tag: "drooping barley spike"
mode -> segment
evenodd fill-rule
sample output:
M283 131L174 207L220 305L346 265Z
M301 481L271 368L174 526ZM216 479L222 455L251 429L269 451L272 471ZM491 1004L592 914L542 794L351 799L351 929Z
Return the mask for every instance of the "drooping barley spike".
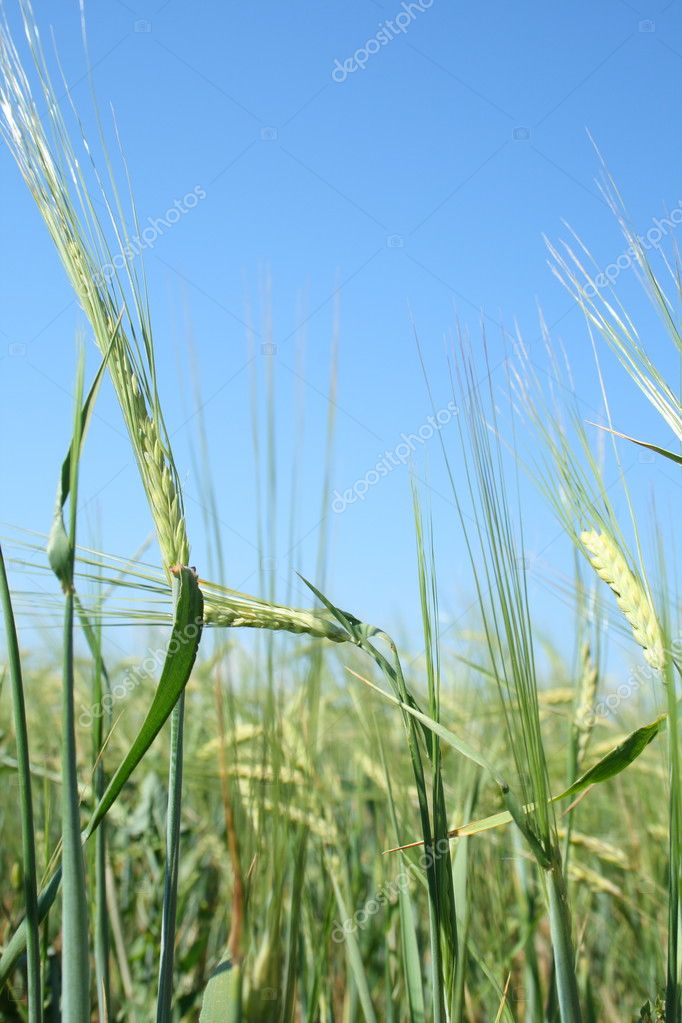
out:
M189 552L180 487L160 409L155 382L154 350L144 287L134 271L104 273L103 267L115 268L107 237L91 199L47 73L35 25L25 18L25 27L39 73L39 79L47 106L47 119L53 132L48 135L38 110L19 56L8 31L0 30L0 129L43 216L75 292L93 330L94 339L102 354L108 353L111 376L131 440L152 514L166 572L175 564L188 564ZM102 189L103 203L111 218L117 244L126 239L126 225L115 221L113 211L118 204L116 195L111 201ZM84 138L83 143L89 156L90 151Z
M580 539L587 552L590 562L600 578L606 582L615 594L618 605L632 628L634 638L643 649L645 659L654 669L663 669L665 662L665 655L662 634L654 608L643 584L635 575L622 552L614 540L606 534L591 530L581 532Z
M189 550L180 480L176 469L156 387L154 344L143 271L130 263L119 269L117 259L129 238L114 178L110 178L110 189L102 182L86 137L81 140L100 189L100 202L96 206L89 195L89 186L62 115L27 2L24 26L38 73L38 81L46 111L41 117L28 78L10 34L0 19L0 134L9 148L49 230L67 274L90 325L100 353L108 355L108 368L125 421L150 508L167 577L175 565L189 563ZM241 626L303 633L339 642L349 637L327 612L282 607L219 588L212 596L209 585L205 608L207 623L227 627ZM102 223L100 209L107 211Z
M147 415L139 427L140 460L142 472L151 510L155 523L163 560L166 567L178 564L186 565L189 557L189 547L186 534L185 522L174 477L155 421Z
M204 615L205 623L210 626L259 628L277 631L281 630L296 634L305 634L335 642L344 642L348 640L348 634L323 611L299 609L274 604L225 593L216 594L211 592L209 583L205 592Z

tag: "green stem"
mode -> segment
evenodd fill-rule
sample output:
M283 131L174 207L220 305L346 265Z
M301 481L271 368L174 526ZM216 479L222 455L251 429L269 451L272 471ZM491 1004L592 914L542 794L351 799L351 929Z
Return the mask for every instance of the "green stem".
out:
M668 671L666 691L668 699L668 739L670 782L669 813L668 930L666 1001L666 1019L673 1023L679 1023L681 1014L679 967L680 895L680 872L682 865L682 815L680 805L681 781L679 752L678 713L674 672Z
M64 634L64 669L62 715L62 869L63 873L62 896L63 983L62 1012L64 1020L74 1023L89 1023L90 1017L88 917L85 882L84 858L81 837L75 732L73 651L74 596L71 590L66 595Z
M171 746L168 788L169 788L166 827L166 855L159 983L157 1006L157 1023L171 1023L173 979L179 857L182 781L183 739L184 723L184 690L171 716Z
M102 657L101 632L101 623L92 624L78 596L74 594L75 608L94 661L91 695L93 707L101 709L101 713L93 714L91 728L92 745L93 787L96 806L106 790L106 777L102 755L105 737L111 726L111 715L103 699L105 692L110 693L109 677ZM95 978L100 1020L108 1020L110 1016L111 997L109 916L107 906L106 886L107 834L106 822L104 820L96 834L94 854L92 858L95 880L95 923L94 932Z
M553 947L557 993L562 1023L581 1023L582 1019L575 968L575 960L571 932L571 920L565 883L558 851L553 863L546 873L551 937Z
M0 595L4 615L16 739L20 811L22 826L23 877L26 909L27 944L28 1004L28 1023L40 1023L42 1011L39 928L34 825L31 788L29 750L21 662L9 587L2 552L0 547Z

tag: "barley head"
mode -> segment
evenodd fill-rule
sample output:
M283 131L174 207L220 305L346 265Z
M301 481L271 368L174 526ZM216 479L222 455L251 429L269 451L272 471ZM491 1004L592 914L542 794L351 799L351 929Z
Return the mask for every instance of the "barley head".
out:
M323 611L292 608L250 598L227 591L215 593L202 582L202 588L205 594L204 619L207 625L227 627L244 627L303 634L336 642L348 641L348 634Z
M109 276L100 269L105 263L114 266L106 235L89 195L45 66L35 26L29 20L30 7L25 12L25 25L47 107L48 134L39 114L20 58L6 27L0 25L0 130L44 219L81 306L90 323L100 352L109 354L109 370L126 423L151 510L166 572L175 564L188 564L189 550L179 484L156 392L153 342L144 287L131 269ZM101 182L102 199L118 242L126 238L126 227L112 212L119 205L116 193L111 203ZM83 138L84 149L90 155L88 144Z
M591 530L581 532L580 538L593 567L601 579L606 582L615 594L618 605L629 623L636 641L643 648L645 660L654 668L661 669L665 666L664 644L658 620L650 598L642 582L635 576L624 555L614 540L606 534Z
M594 707L599 675L597 666L593 660L589 643L585 642L582 646L581 653L581 665L582 671L580 691L574 719L574 730L577 742L576 756L578 766L582 763L587 748L594 724Z

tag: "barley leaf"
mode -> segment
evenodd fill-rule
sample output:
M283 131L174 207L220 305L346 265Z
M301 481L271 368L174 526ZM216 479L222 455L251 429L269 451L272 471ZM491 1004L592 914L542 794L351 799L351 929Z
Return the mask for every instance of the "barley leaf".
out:
M416 917L409 891L402 882L398 887L398 898L401 944L406 991L411 1023L425 1023L425 1009ZM386 761L384 746L380 733L377 729L377 738L386 785L386 789L390 815L397 840L399 840L399 828L390 775Z
M649 442L643 441L605 426L594 423L589 424L595 426L603 430L653 452L661 455L675 462L682 466L682 456Z
M86 842L96 830L115 801L124 785L151 745L169 716L189 678L197 653L203 620L203 598L194 572L184 567L179 569L176 579L178 590L173 630L161 676L154 699L143 724L126 757L115 773L94 812L83 836ZM0 958L0 986L4 983L17 960L26 948L27 931L25 919L9 940ZM61 873L58 869L38 895L38 917L41 922L50 910L59 889Z
M663 714L653 721L635 730L584 773L570 786L559 794L550 798L552 802L559 802L569 797L576 796L591 786L610 780L633 763L666 725L667 714ZM508 824L513 820L518 824L522 815L528 813L534 808L529 804L523 807L515 808L515 815L506 810L476 821L471 821L451 831L449 835L453 838L471 836ZM459 750L459 741L455 744L449 741L453 736L440 726L439 734L444 741ZM411 846L401 846L387 851L394 852ZM428 727L432 727L436 724L432 722ZM416 845L422 843L410 843Z
M72 464L74 457L74 444L73 439L62 465L57 491L53 521L47 541L47 552L50 565L62 584L65 584L70 556L70 549L63 519L63 510L69 495L71 487ZM81 447L85 438L109 356L111 352L118 327L118 322L114 329L112 338L85 400L80 414L79 435Z
M359 944L353 929L343 927L343 933L350 971L355 982L365 1023L377 1023L377 1021L370 994L368 980ZM339 912L342 920L345 921L351 918L341 890L339 882L330 863L330 876Z
M579 777L574 783L558 795L552 797L552 802L558 802L581 793L592 785L607 781L619 774L638 758L644 750L666 725L667 715L663 714L652 722L640 727L631 733L619 744ZM510 822L512 818L509 813L504 812L467 825L457 830L458 835L471 835Z
M42 1008L37 890L36 853L28 736L25 708L24 688L19 647L10 592L2 552L0 548L0 596L5 624L8 664L11 687L17 751L17 768L19 787L19 803L22 831L23 873L27 928L27 977L28 1023L38 1023L42 1016Z
M565 798L579 794L591 785L606 781L618 774L631 764L666 726L667 714L663 714L652 722L641 727L632 732L618 745L578 778L573 784L558 796L553 797L553 801L559 801Z
M455 749L462 755L486 771L503 791L509 790L507 784L499 775L496 769L486 757L444 726L434 720L424 713L400 700L351 669L346 668L351 674L384 698L388 702L399 707L418 721L448 745Z
M62 782L61 801L62 836L62 906L61 939L63 947L62 960L62 1015L73 1023L88 1023L91 1015L90 996L89 915L81 832L77 747L75 728L74 689L74 602L73 579L77 524L79 463L82 443L82 416L84 356L81 350L78 364L73 434L70 450L68 491L70 495L68 537L62 524L62 536L59 548L62 559L53 566L65 589L62 698L62 738L61 761Z
M115 801L125 783L143 758L175 706L189 678L198 650L203 622L203 599L196 575L189 567L179 567L172 583L177 589L175 621L166 659L154 698L143 723L127 754L112 778L90 821L87 830L87 838L92 834Z
M209 978L204 993L199 1023L240 1023L242 1016L242 984L241 967L228 959L218 965Z

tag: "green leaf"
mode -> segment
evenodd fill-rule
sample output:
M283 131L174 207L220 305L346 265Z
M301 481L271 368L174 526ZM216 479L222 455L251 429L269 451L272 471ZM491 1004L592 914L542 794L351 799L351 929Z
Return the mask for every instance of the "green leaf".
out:
M195 573L190 568L182 567L173 581L177 591L174 625L157 691L142 726L127 755L112 778L83 835L83 841L87 841L95 831L117 798L125 783L142 759L163 726L189 679L199 645L203 620L203 599ZM26 948L26 922L24 919L8 943L0 959L0 986L5 982L16 961ZM59 888L61 872L57 871L38 896L38 917L43 920L53 904Z
M349 967L356 986L364 1018L366 1023L377 1023L370 994L368 981L359 944L353 929L343 928L343 935L346 946ZM343 921L350 919L350 915L343 897L339 883L331 865L329 872L340 916Z
M417 934L417 923L411 897L406 885L399 883L398 888L398 898L401 944L406 991L411 1023L425 1023L425 1009L420 955ZM386 784L389 809L397 841L399 841L399 830L391 780L386 761L384 746L381 738L381 734L377 729L377 738Z
M215 969L209 978L204 993L199 1023L239 1023L242 1019L242 977L241 966L228 959L220 963Z
M180 567L172 580L176 594L176 609L173 630L160 680L154 698L143 723L126 756L113 776L88 825L86 838L92 834L115 801L124 785L144 756L170 715L186 685L196 658L203 624L203 599L195 571L187 567Z
M559 801L565 798L576 795L592 785L606 781L618 774L631 764L666 726L667 713L659 716L656 720L637 729L628 735L621 743L608 753L582 775L560 795L553 797L553 801Z
M653 721L635 730L590 768L565 790L549 800L554 803L576 795L593 785L609 780L627 768L666 726L667 714L663 714ZM510 811L503 811L479 820L469 822L449 832L452 838L470 836L505 825L515 819L517 825L522 814L528 814L533 808L530 803L522 807L514 807L514 817ZM421 715L429 727L438 728L438 733L444 741L460 751L461 742L444 728L434 722L429 723L425 715ZM393 698L384 693L393 702ZM392 853L398 849L388 850ZM416 846L422 843L411 843Z
M508 786L498 774L496 769L486 757L457 736L440 723L435 721L426 714L407 704L368 680L348 667L349 672L390 703L408 713L436 735L448 745L455 749L462 755L485 770L495 781L503 791L508 791Z
M36 857L29 749L21 659L9 587L2 552L0 547L0 600L2 604L5 627L17 752L17 768L19 788L19 810L22 832L22 870L25 897L27 932L27 979L28 1023L40 1023L42 1011Z
M73 580L74 555L76 546L79 468L82 445L84 355L81 347L78 361L72 441L70 451L68 492L70 496L68 538L62 529L60 550L66 549L65 556L53 566L65 591L62 688L61 768L62 904L61 921L62 961L62 1015L74 1023L87 1023L90 1019L90 974L88 897L81 834L80 807L74 697L74 603Z
M608 780L625 770L644 750L666 725L667 715L663 714L654 721L635 730L582 775L570 786L560 794L552 797L551 802L558 802L578 794L591 786ZM510 822L513 818L509 812L502 812L481 820L467 824L457 830L457 835L472 835ZM529 807L524 807L524 811L528 813Z
M79 457L79 450L85 438L109 357L122 316L122 311L112 333L112 338L83 405L80 415L80 421L62 465L57 490L54 514L46 548L50 565L64 587L68 583L69 569L71 558L71 550L63 519L63 510L70 492L73 461Z
M591 425L610 433L615 436L625 439L639 446L661 455L673 461L679 465L682 465L682 456L649 442L639 440L633 437L603 425L590 422Z
M374 627L367 625L351 613L343 611L330 602L328 598L311 582L300 573L297 573L302 582L307 586L323 605L346 630L351 638L355 641L375 635L379 631Z

